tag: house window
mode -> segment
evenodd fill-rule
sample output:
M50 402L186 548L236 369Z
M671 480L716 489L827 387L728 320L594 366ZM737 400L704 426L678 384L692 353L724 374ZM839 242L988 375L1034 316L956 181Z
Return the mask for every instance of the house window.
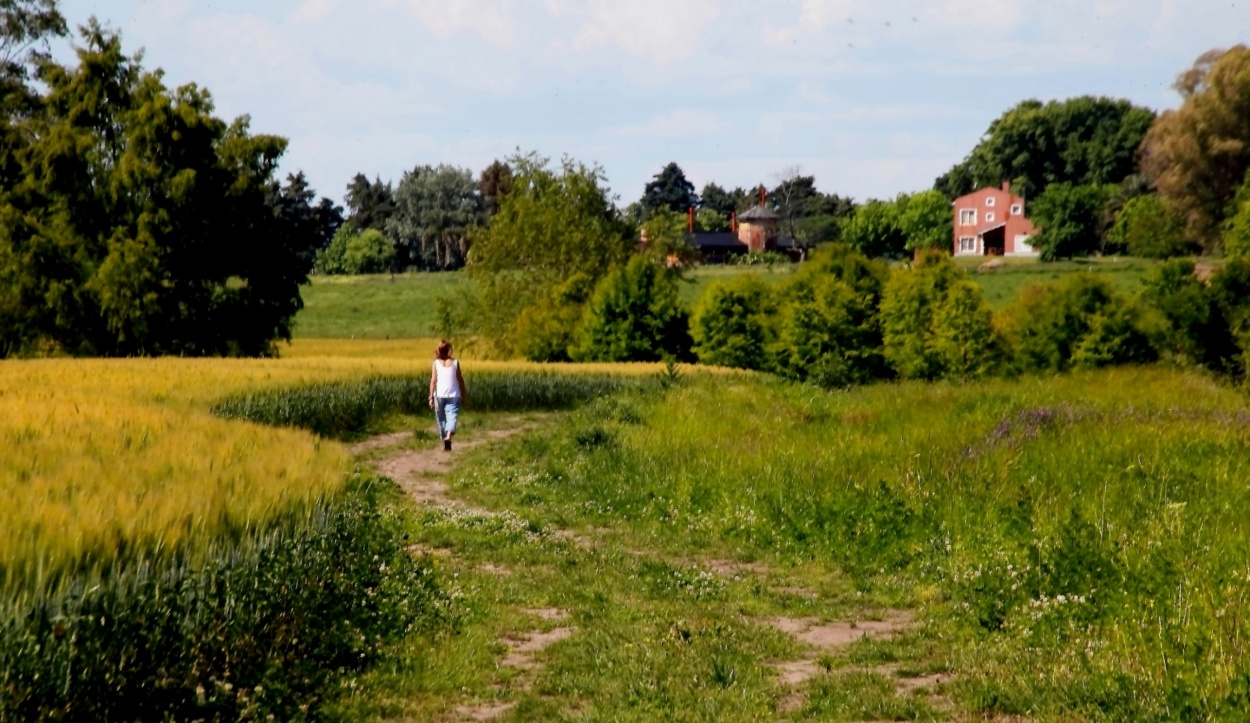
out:
M987 197L985 205L988 207L994 207L996 200L994 197Z
M1011 215L1018 216L1022 215L1022 206L1019 204L1013 204L1011 207Z
M968 253L975 252L975 239L972 237L961 237L959 241L959 251L962 253Z
M964 209L960 211L960 225L967 226L976 225L977 213L975 209Z
M996 219L996 215L993 213L987 213L985 219L987 223L993 223Z

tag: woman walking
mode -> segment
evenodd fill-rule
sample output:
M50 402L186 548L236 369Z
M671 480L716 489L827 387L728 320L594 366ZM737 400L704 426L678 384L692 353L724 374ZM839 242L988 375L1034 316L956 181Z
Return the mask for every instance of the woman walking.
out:
M466 398L464 381L458 360L452 358L452 344L444 340L438 345L432 371L429 402L431 408L435 413L444 449L450 451L452 447L452 439L457 429L457 421L460 408Z

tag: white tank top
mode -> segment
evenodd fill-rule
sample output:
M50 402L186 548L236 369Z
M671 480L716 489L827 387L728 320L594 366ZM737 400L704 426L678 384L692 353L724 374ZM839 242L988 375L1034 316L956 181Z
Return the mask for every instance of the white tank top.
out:
M436 385L435 396L442 398L460 398L461 392L457 375L459 361L454 359L450 366L445 366L438 360L434 360L434 367L436 374Z

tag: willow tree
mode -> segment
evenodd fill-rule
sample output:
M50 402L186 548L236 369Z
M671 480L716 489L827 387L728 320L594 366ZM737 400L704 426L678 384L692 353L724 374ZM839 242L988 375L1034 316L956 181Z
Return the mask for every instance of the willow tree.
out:
M1219 250L1221 226L1236 209L1229 206L1250 172L1250 47L1240 45L1226 51L1210 51L1199 58L1194 66L1181 75L1174 86L1184 99L1180 108L1162 114L1147 135L1142 150L1142 169L1156 186L1163 200L1185 220L1187 231L1209 251Z

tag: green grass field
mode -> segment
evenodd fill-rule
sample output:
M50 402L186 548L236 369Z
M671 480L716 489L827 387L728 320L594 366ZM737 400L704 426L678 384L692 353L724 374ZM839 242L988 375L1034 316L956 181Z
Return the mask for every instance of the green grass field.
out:
M305 308L296 316L294 334L296 338L328 338L369 340L427 338L435 336L438 325L438 299L454 298L464 290L467 280L463 274L454 272L346 277L319 276L301 290Z
M1061 280L1064 276L1081 271L1087 271L1103 275L1112 280L1120 291L1134 295L1140 292L1142 279L1159 263L1152 260L1121 257L1108 257L1046 263L1033 259L1002 259L1007 265L991 272L978 273L976 268L990 260L983 257L972 258L956 258L956 264L967 271L983 289L987 301L995 308L1006 306L1026 286L1033 283L1047 283Z
M305 307L297 316L294 337L304 339L349 339L374 340L427 338L436 336L439 325L438 300L463 294L469 283L462 272L433 274L412 274L351 277L317 277L302 289ZM956 260L985 290L987 300L996 308L1004 307L1029 283L1054 281L1077 271L1092 271L1110 277L1122 291L1137 293L1146 274L1157 262L1140 259L1109 257L1098 259L1045 264L1031 259L1009 259L1006 267L990 273L976 273L976 267L987 259L960 259ZM680 297L691 309L712 282L751 273L771 283L779 283L789 277L795 267L784 265L773 267L706 266L694 269L680 285Z
M1250 530L1243 512L1250 501L1250 407L1242 394L1199 375L1159 369L1126 368L1066 376L955 384L883 384L835 394L750 374L718 379L691 372L676 384L619 392L569 414L514 418L470 415L466 439L501 439L500 429L520 428L519 438L471 451L445 478L456 504L394 502L409 510L411 543L434 564L454 603L455 631L413 635L382 665L345 686L335 714L350 720L464 720L493 711L502 720L999 720L1086 721L1243 720L1250 710L1245 691L1250 675ZM399 452L420 455L433 444L425 421L400 418L393 425L419 431Z

